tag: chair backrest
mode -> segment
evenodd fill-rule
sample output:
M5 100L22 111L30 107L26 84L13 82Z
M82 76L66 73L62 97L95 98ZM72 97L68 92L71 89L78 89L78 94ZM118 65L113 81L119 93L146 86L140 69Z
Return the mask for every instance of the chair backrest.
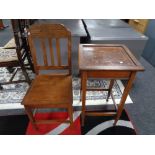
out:
M21 34L19 26L19 20L15 19L12 19L11 21L13 33L14 34L14 38L16 46L17 51L18 50L21 50L23 46L22 39L21 38Z
M39 71L42 70L68 70L69 72L69 76L71 73L71 32L64 26L60 24L43 24L39 25L38 24L30 26L28 34L28 38L31 52L34 64L34 66L36 74L39 74ZM67 40L67 64L62 64L62 62L60 40L63 39ZM39 56L42 57L43 62L44 63L40 65L37 60L38 56L37 57L37 50L40 50L36 48L35 41L37 39L40 45L40 49L41 53ZM56 50L55 55L54 52L54 47ZM53 40L54 42L55 40L55 48L54 45ZM49 60L49 56L50 58L50 63ZM49 54L48 52L49 50Z
M23 45L21 37L21 33L20 32L18 19L11 19L11 21L13 33L14 38L15 42L15 46L18 59L19 63L23 66L24 64L25 56L23 60L23 52L24 54L23 49Z

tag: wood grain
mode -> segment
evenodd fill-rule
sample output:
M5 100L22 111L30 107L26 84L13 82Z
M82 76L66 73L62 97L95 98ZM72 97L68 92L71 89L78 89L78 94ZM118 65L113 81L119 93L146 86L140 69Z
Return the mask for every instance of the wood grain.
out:
M37 129L37 124L44 123L52 123L61 122L70 123L72 126L73 120L73 113L72 104L73 100L72 91L72 87L71 64L71 35L70 31L66 29L63 25L59 24L44 24L42 25L33 25L29 30L29 42L35 69L37 75L33 81L31 86L27 92L22 102L22 103L25 107L25 109L35 129ZM60 108L67 109L69 118L69 120L35 120L34 122L34 117L31 113L32 109L37 109L40 108ZM62 65L61 61L60 46L60 42L59 44L60 39L65 37L68 41L68 53L67 51L68 58L68 64L66 65ZM38 63L37 65L37 59L36 55L37 51L35 47L34 42L35 38L41 40L41 46L43 54L44 65L42 66L41 67ZM59 69L64 69L68 70L68 74L63 74L41 75L39 71L42 70L61 70ZM58 63L56 66L54 57L52 39L55 39L56 41L57 57ZM45 46L45 40L47 40L50 51L51 64L52 65L48 64L47 57L47 49Z
M144 71L144 68L133 55L129 49L126 46L118 44L82 44L80 45L79 46L79 67L81 75L82 83L81 81L82 107L82 125L84 125L85 117L85 115L94 116L94 115L99 116L107 116L116 115L116 116L114 124L115 126L120 117L122 113L124 107L125 101L130 90L136 74L136 72L140 71ZM86 98L86 91L88 90L86 84L88 78L103 78L110 79L110 81L109 88L104 91L107 91L108 89L107 102L111 94L115 107L116 113L114 112L90 112L86 111L86 104L85 106ZM112 94L112 88L114 84L114 79L128 79L128 82L125 88L120 102L118 108ZM94 89L95 92L97 90L95 89ZM91 90L93 91L93 89L89 89Z

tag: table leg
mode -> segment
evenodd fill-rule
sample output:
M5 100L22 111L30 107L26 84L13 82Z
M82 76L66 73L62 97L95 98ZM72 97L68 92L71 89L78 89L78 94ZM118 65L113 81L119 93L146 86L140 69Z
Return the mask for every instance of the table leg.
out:
M83 77L81 73L81 79L80 92L80 103L82 100L82 77Z
M110 81L108 93L106 101L108 102L108 100L110 96L114 83L114 79L111 79Z
M121 115L124 107L125 102L131 88L133 82L135 78L136 72L132 72L129 80L128 81L127 85L126 86L122 95L122 97L120 103L118 107L118 109L114 123L114 127L115 126Z
M86 105L85 107L86 98L86 94L87 80L87 73L86 72L82 72L82 126L84 126L85 115Z

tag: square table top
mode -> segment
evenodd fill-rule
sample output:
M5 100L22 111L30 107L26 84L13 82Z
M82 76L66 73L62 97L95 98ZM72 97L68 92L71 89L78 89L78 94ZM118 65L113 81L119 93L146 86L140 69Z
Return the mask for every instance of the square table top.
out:
M120 70L125 71L123 70L136 71L143 71L144 69L143 67L133 55L130 51L125 45L111 44L81 44L79 48L79 69L82 70Z

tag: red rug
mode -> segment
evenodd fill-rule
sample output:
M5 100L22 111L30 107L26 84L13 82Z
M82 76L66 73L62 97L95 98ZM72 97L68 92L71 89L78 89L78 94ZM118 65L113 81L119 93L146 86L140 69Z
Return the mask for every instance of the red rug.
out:
M46 134L51 135L49 134L62 135L81 135L81 131L80 118L80 112L74 112L73 118L74 120L73 126L71 128L69 124L70 123L66 123L44 124L38 124L38 130L35 130L32 125L33 124L29 123L26 133L28 135L41 135ZM35 115L35 119L66 119L68 118L68 113L66 112L55 112L51 113L38 113Z
M31 123L29 123L26 132L27 135L135 135L136 133L135 129L126 112L124 110L119 120L118 121L116 126L113 126L114 118L113 116L106 116L108 117L103 116L97 117L99 116L86 116L85 120L85 124L82 128L80 122L80 111L74 111L73 115L73 119L74 121L73 126L69 126L71 125L69 123L65 123L45 124L38 124L38 130L36 130L33 128ZM52 113L38 113L35 115L35 119L68 119L68 114L65 112L54 112Z

